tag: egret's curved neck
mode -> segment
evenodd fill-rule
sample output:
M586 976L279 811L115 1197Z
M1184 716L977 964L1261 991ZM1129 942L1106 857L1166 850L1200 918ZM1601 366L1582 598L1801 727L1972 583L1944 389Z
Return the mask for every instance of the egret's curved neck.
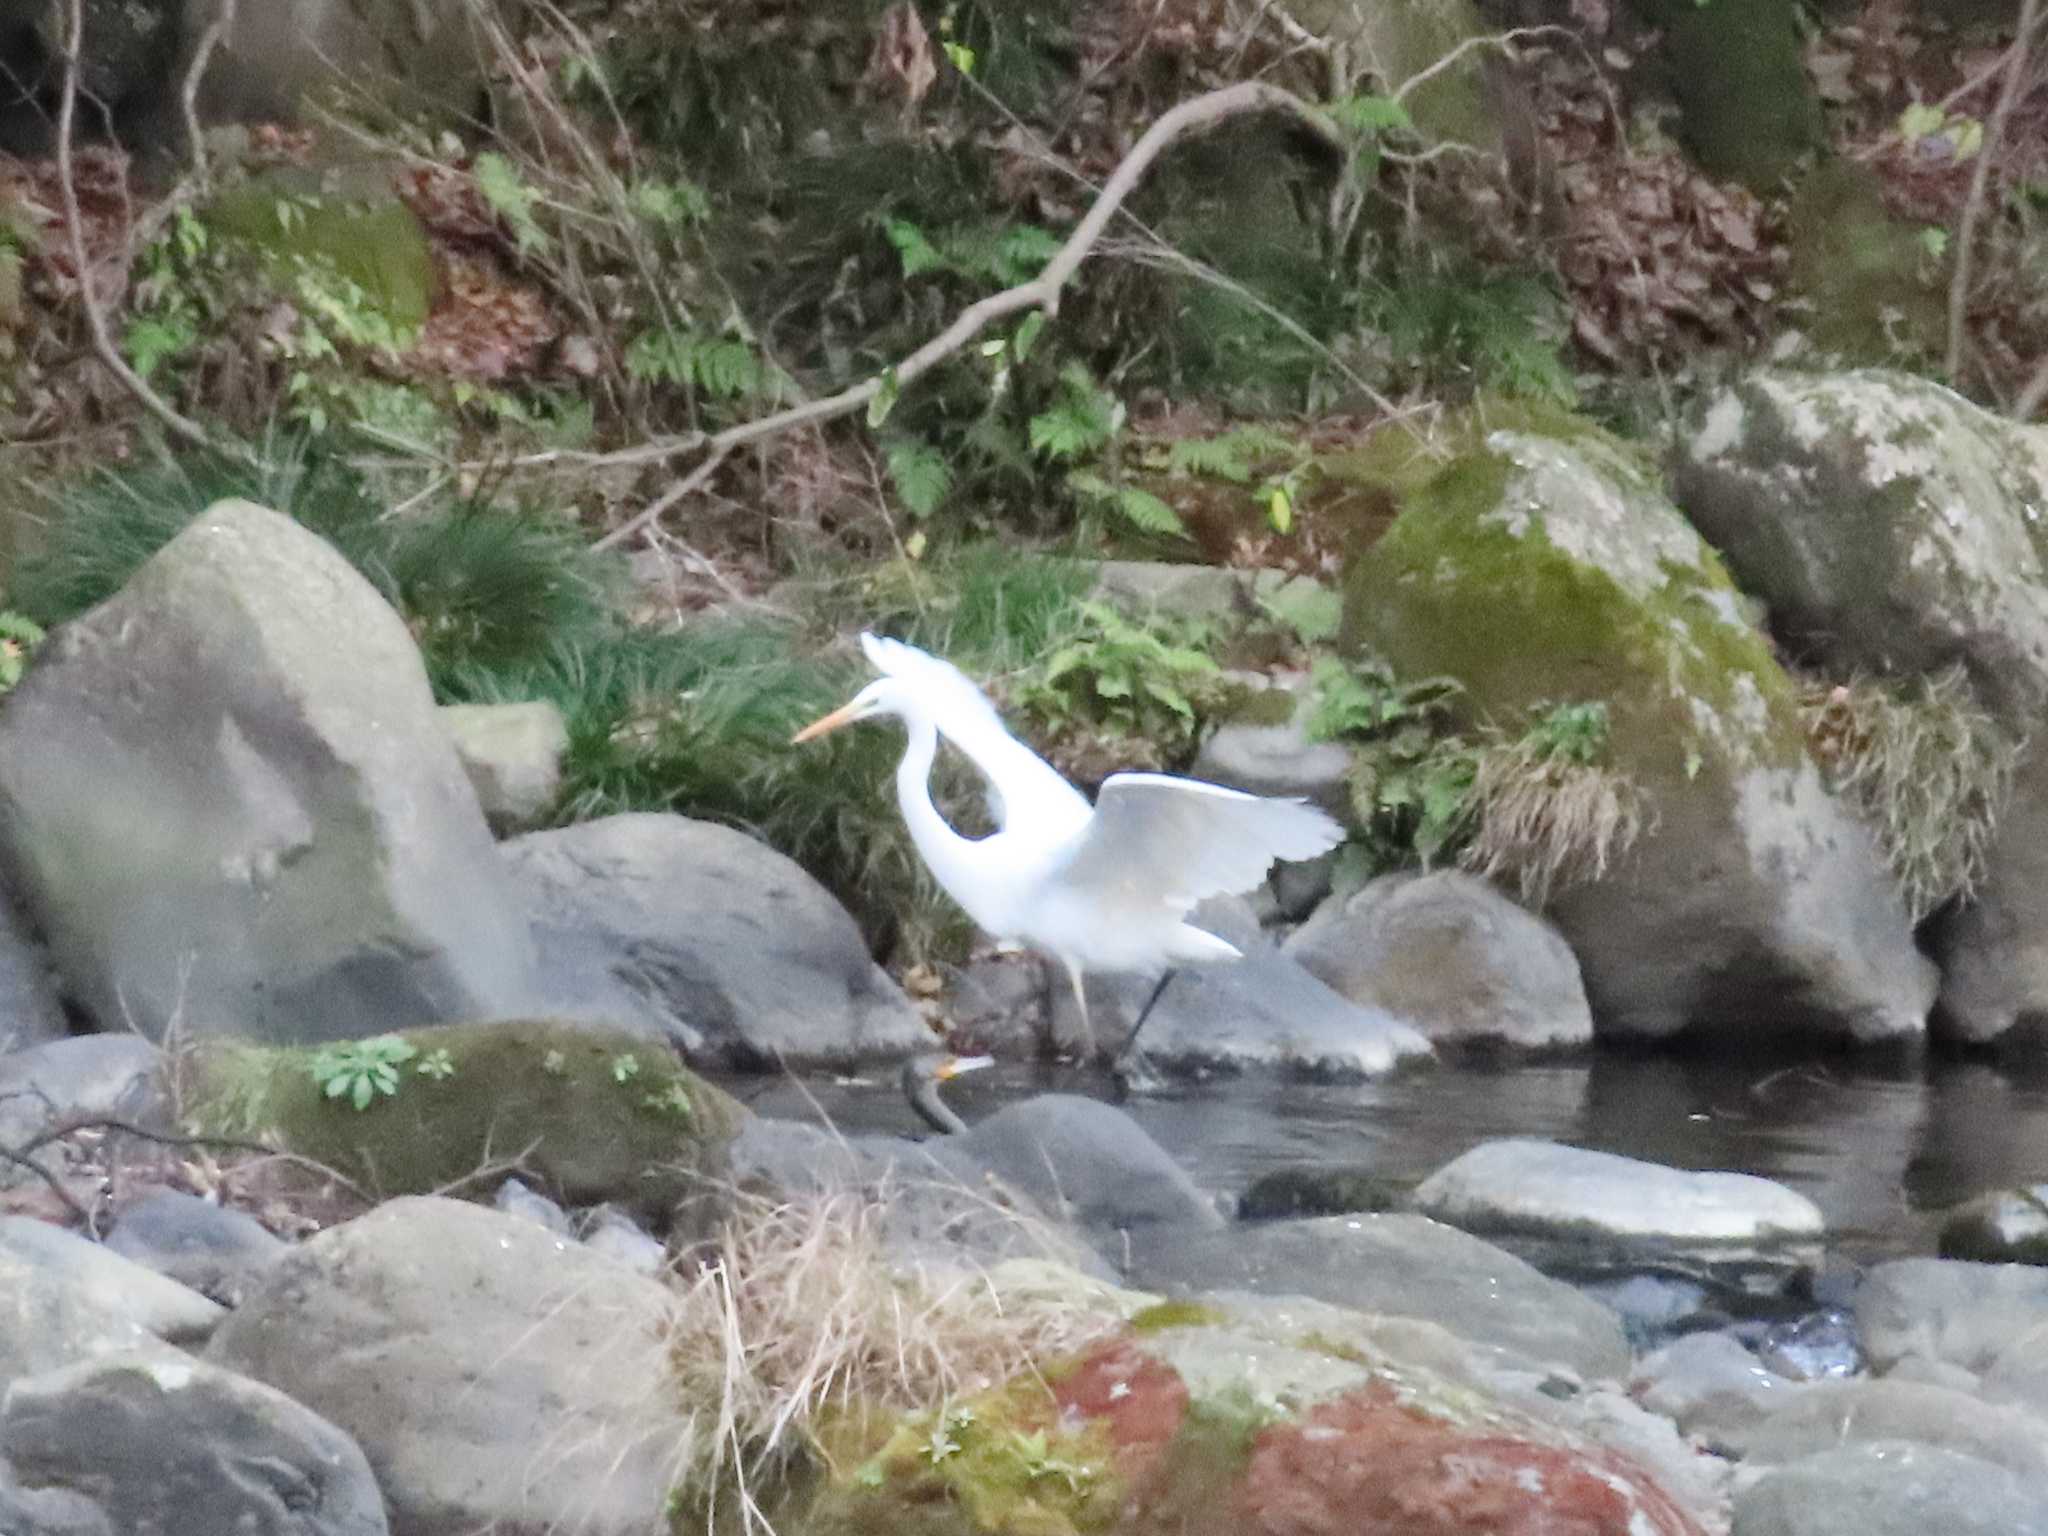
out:
M917 849L943 887L960 899L959 876L964 873L972 844L951 827L937 809L930 792L930 777L937 753L938 735L934 721L922 715L903 714L908 744L896 772L896 790L901 812Z

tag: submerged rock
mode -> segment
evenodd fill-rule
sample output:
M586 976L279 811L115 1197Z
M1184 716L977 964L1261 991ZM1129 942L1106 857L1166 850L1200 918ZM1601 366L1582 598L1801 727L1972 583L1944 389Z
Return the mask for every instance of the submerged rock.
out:
M1728 575L1643 468L1615 441L1569 420L1492 430L1442 466L1419 457L1390 471L1404 497L1396 523L1347 570L1345 640L1382 656L1402 677L1453 676L1473 719L1515 732L1558 702L1604 701L1611 727L1602 762L1646 798L1652 822L1603 877L1561 889L1547 911L1578 957L1597 1028L1606 1033L1662 1038L1687 1027L1780 1032L1803 1025L1865 1041L1919 1035L1935 985L1869 832L1830 795L1809 755L1791 683L1745 615Z
M1990 1192L1964 1205L1944 1219L1939 1238L1939 1251L1942 1258L1998 1263L2048 1264L2048 1183L2028 1188Z
M427 1194L450 1186L507 1157L570 1204L615 1201L654 1222L666 1222L679 1201L721 1180L730 1143L747 1111L691 1072L659 1041L557 1021L500 1021L424 1029L348 1043L329 1053L218 1043L195 1054L187 1110L193 1122L220 1135L274 1137L280 1147L337 1169L377 1194ZM389 1065L389 1091L371 1082L359 1096L354 1087L382 1061Z
M874 962L851 915L795 862L732 828L673 815L646 813L615 816L511 840L503 849L531 911L549 993L572 1015L650 1024L666 1033L694 1063L750 1070L850 1065L899 1057L932 1046L932 1034L902 991Z
M39 1489L66 1489L91 1499L115 1532L273 1532L295 1536L382 1536L388 1529L382 1497L362 1450L350 1436L278 1390L199 1361L172 1362L153 1357L111 1357L12 1382L0 1404L0 1447L16 1478Z
M456 1200L406 1197L297 1245L229 1318L208 1347L208 1361L273 1386L356 1438L374 1468L396 1530L426 1532L575 1529L593 1536L637 1536L662 1526L675 1458L690 1431L667 1378L662 1332L672 1301L664 1287L527 1222Z
M1435 1044L1491 1041L1528 1049L1583 1044L1592 1038L1593 1022L1577 960L1555 929L1509 900L1484 881L1453 871L1382 876L1347 896L1332 897L1283 946L1283 952L1353 1002L1385 1010L1414 1024Z
M1189 921L1241 949L1243 959L1178 968L1142 1028L1137 1051L1146 1064L1180 1075L1268 1068L1320 1079L1369 1078L1432 1055L1428 1041L1411 1024L1377 1008L1359 1006L1338 995L1273 945L1243 901L1226 897L1201 904ZM1098 1044L1112 1050L1128 1037L1160 978L1154 975L1095 975L1086 979L1090 1016ZM1079 1043L1079 1019L1070 988L1055 984L1052 996L1054 1032L1063 1043Z
M1748 588L1768 600L1774 630L1792 650L1833 675L1925 676L1961 664L1977 696L2016 742L2034 735L2048 696L2048 429L2012 423L1925 379L1873 370L1828 375L1758 372L1706 404L1674 462L1675 493ZM2009 807L1982 806L1998 826L1972 900L1937 925L1931 939L1943 973L1938 1018L1968 1040L1990 1040L2026 1016L2048 1015L2048 754L2033 752L2023 761Z
M1656 1240L1680 1244L1754 1244L1820 1237L1826 1225L1819 1209L1805 1197L1773 1181L1737 1173L1684 1171L1614 1154L1537 1140L1508 1139L1481 1143L1432 1175L1413 1192L1414 1208L1437 1219L1476 1232L1510 1232Z
M530 1000L531 936L473 794L437 720L422 662L403 621L336 551L290 518L246 502L217 502L140 568L120 593L51 634L0 716L0 845L76 999L105 1027L129 1024L154 1039L179 1018L188 1035L228 1034L295 1042L518 1010Z

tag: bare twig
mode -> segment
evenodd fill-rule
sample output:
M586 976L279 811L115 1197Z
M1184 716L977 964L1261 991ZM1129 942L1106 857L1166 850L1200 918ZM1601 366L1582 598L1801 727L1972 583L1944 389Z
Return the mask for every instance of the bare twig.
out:
M31 1172L41 1179L68 1211L84 1225L91 1225L92 1213L73 1195L56 1173L29 1155L11 1148L0 1146L0 1159Z
M1948 331L1944 370L1952 385L1960 379L1966 341L1966 325L1971 284L1975 238L1986 199L1992 169L2008 119L2019 98L2031 55L2034 30L2040 13L2040 0L2022 0L2013 44L2008 54L1999 94L1985 127L1955 240L1955 262L1948 298Z
M1391 94L1394 101L1403 102L1416 89L1457 63L1468 54L1477 50L1491 48L1513 57L1515 43L1543 36L1552 36L1575 41L1577 35L1568 28L1554 23L1509 29L1499 33L1479 35L1466 38L1429 65L1398 85Z
M93 276L87 252L75 177L74 156L75 123L84 33L84 0L69 0L66 44L57 134L58 177L71 254L77 271L81 299L95 351L101 361L132 396L176 436L198 447L215 447L208 432L175 409L129 366L114 342L105 310L94 291Z
M643 530L657 523L664 514L707 484L731 451L729 445L714 448L698 466L625 523L598 539L592 547L597 550L605 550L623 543Z
M2031 421L2035 414L2048 399L2048 356L2044 356L2013 404L2011 413L2014 418L2021 421Z
M234 23L237 0L217 0L217 9L201 35L183 81L181 98L193 175L200 186L206 185L209 170L197 103L204 76L217 48Z

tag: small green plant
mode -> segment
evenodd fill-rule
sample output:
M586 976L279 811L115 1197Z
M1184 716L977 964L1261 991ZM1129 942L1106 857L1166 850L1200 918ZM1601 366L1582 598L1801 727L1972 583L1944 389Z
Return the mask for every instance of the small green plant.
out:
M641 1067L636 1055L629 1053L612 1057L610 1064L610 1071L615 1082L624 1085L639 1075Z
M445 1048L437 1048L426 1053L415 1066L416 1073L436 1081L444 1081L453 1076L457 1070L450 1051Z
M11 691L24 674L33 654L46 637L44 629L22 614L9 610L0 612L0 695Z
M399 1067L418 1056L416 1048L397 1034L386 1035L330 1045L317 1050L310 1063L310 1074L327 1099L347 1098L358 1111L367 1110L378 1096L395 1096L400 1086Z
M1471 796L1478 758L1470 743L1450 729L1449 716L1463 689L1453 679L1438 677L1403 683L1377 662L1354 666L1326 657L1311 670L1314 702L1307 729L1313 739L1345 741L1353 750L1350 791L1365 856L1374 870L1433 864L1456 848L1471 831Z
M1222 671L1204 648L1208 636L1199 622L1162 616L1142 622L1128 618L1106 603L1085 600L1076 606L1081 631L1053 651L1020 682L1014 692L1016 704L1055 731L1078 726L1133 737L1145 737L1177 747L1192 743L1204 709L1221 690Z
M565 1076L567 1071L566 1057L559 1049L550 1049L545 1054L542 1061L542 1071L552 1076Z

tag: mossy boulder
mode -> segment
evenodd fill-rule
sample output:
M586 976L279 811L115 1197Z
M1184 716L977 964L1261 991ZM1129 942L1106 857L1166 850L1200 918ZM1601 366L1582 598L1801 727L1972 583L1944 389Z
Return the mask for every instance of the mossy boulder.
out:
M1447 461L1412 452L1394 467L1403 509L1386 536L1351 561L1346 580L1345 641L1382 657L1399 675L1455 677L1473 722L1518 732L1544 705L1603 700L1610 718L1606 765L1632 779L1646 797L1654 820L1616 868L1556 896L1548 913L1578 956L1598 1031L1659 1038L1688 1027L1775 1031L1803 1023L1863 1040L1917 1035L1934 987L1869 833L1830 795L1809 755L1792 685L1764 637L1752 627L1726 570L1667 499L1653 470L1615 440L1569 418L1522 421L1484 431L1471 420L1451 431Z
M512 1161L566 1204L614 1202L656 1223L668 1221L678 1203L721 1181L745 1111L734 1099L690 1073L663 1043L641 1036L543 1020L442 1025L325 1048L268 1048L226 1041L207 1044L189 1057L185 1098L188 1119L201 1131L241 1138L274 1137L281 1148L339 1170L379 1197L446 1190L490 1164ZM341 1064L389 1061L391 1092L370 1084L360 1109L351 1091L357 1074ZM410 1053L394 1060L393 1040Z
M1710 6L1694 0L1631 0L1631 7L1644 22L1663 32L1658 61L1664 81L1680 104L1682 138L1695 161L1711 174L1736 178L1759 191L1770 191L1801 157L1820 143L1822 122L1819 100L1804 69L1799 21L1794 0L1717 0Z
M1791 285L1813 306L1805 330L1821 353L1856 364L1896 361L1907 356L1930 360L1939 357L1946 339L1946 273L1923 240L1924 227L1896 217L1883 203L1884 186L1870 168L1846 159L1819 166L1803 178L1786 212Z
M1720 1501L1710 1470L1667 1426L1617 1433L1588 1413L1488 1377L1462 1345L1426 1324L1390 1323L1310 1302L1256 1302L1219 1298L1217 1303L1153 1309L1037 1375L915 1414L843 1422L826 1471L785 1527L808 1536L1009 1533L1013 1536L1080 1536L1084 1533L1409 1532L1425 1508L1428 1529L1446 1536L1517 1536L1566 1528L1596 1536L1689 1536L1709 1525Z
M1911 678L1961 665L1976 696L2015 741L2035 735L2048 693L2048 429L2013 424L1926 380L1878 369L1828 374L1764 371L1726 389L1701 408L1673 458L1673 487L1686 512L1769 608L1773 630L1806 663L1840 680L1860 673ZM1984 1041L2048 1012L2048 759L2036 752L2023 762L1970 903L1937 917L1930 939L1943 973L1938 1019L1966 1038Z
M394 193L388 168L359 167L316 170L289 168L266 172L224 191L201 211L202 222L219 236L254 251L289 292L303 277L330 293L343 283L359 289L367 306L400 339L416 331L426 319L434 297L436 277L428 236L418 217Z

